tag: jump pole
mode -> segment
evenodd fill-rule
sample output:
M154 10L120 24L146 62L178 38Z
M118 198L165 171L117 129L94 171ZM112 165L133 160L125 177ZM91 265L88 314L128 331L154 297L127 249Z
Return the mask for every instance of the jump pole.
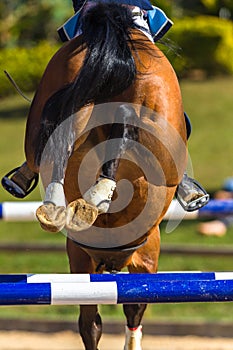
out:
M210 200L208 204L202 208L193 212L186 212L179 204L176 200L173 200L163 220L178 220L182 219L189 220L200 218L200 217L213 216L217 214L226 215L233 214L233 199L227 200ZM43 202L38 202L6 202L0 203L0 220L9 221L35 221L36 217L35 213L37 209Z
M136 274L124 273L124 272L113 274L114 273L94 274L0 274L0 287L2 283L72 283L79 283L102 282L110 282L125 283L130 282L134 283L135 281L139 280L147 282L149 281L154 283L168 281L181 281L198 280L233 280L233 272L215 272L187 271L180 272L179 271L160 272L152 274L146 274L140 273Z
M180 205L177 201L178 200L173 200L170 205L164 217L164 220L183 220L181 219L190 220L194 220L199 218L212 217L218 215L233 215L233 199L225 200L221 200L213 199L208 202L208 204L198 210L191 212L186 212Z
M31 202L27 201L23 202L6 202L0 203L0 220L8 221L12 222L17 221L34 221L36 220L36 216L35 214L37 209L41 204L42 206L42 202L36 202L38 201Z
M91 282L26 282L21 283L17 282L0 282L0 305L76 305L97 304L150 303L172 303L195 302L228 302L233 301L233 273L228 273L216 273L209 276L198 273L199 279L192 279L194 272L188 279L182 279L183 273L180 273L180 277L176 279L169 279L172 273L155 275L141 274L122 274L110 275L112 280L106 280ZM157 280L153 278L158 275Z

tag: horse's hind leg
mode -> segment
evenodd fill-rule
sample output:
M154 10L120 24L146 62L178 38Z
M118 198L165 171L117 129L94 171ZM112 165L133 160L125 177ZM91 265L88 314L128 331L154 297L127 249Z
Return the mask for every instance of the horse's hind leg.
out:
M159 227L152 228L152 232L148 237L147 242L143 247L139 249L133 254L132 263L128 268L130 273L153 273L157 272L159 254L160 250L160 240ZM142 350L141 344L142 332L142 327L141 323L147 304L124 304L123 308L127 321L125 339L125 343L124 350Z
M67 218L66 229L74 231L79 231L87 228L92 225L99 214L105 213L108 211L111 201L112 196L116 186L115 178L120 161L125 152L134 146L133 142L138 140L138 128L134 124L138 117L133 107L127 103L119 106L116 111L115 116L116 122L112 125L109 137L109 140L114 140L114 142L109 142L106 148L105 160L99 179L83 196L84 201L79 199L70 203L67 209Z
M79 326L79 332L85 346L85 350L97 350L97 347L102 334L102 325L101 318L98 312L98 305L80 305ZM94 273L95 266L92 260L88 254L84 251L75 243L71 240L67 238L67 252L68 254L71 273Z
M98 308L97 305L81 305L80 307L79 328L80 334L82 338L86 350L97 350L98 343L100 339L102 332L102 325L101 318L98 312Z
M50 136L43 153L37 161L42 169L46 166L49 162L53 164L51 179L45 179L45 182L49 182L45 191L45 197L42 205L37 209L36 214L42 228L47 231L52 232L58 232L64 228L66 221L66 202L64 190L64 179L68 161L73 149L74 140L73 121L68 120L64 125L58 127Z
M41 227L45 230L51 232L57 232L62 230L65 225L66 219L66 203L63 185L64 180L63 179L64 176L60 177L57 176L56 167L54 167L53 175L51 183L47 187L45 193L45 197L42 205L37 209L36 214L37 218L40 223Z
M142 350L141 346L142 330L141 322L142 318L147 306L147 304L123 304L123 309L127 319L127 323L125 331L125 341L124 350Z

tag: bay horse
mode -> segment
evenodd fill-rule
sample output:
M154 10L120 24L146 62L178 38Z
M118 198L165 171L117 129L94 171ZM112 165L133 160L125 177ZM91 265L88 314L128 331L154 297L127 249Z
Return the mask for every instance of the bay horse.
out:
M37 217L43 229L52 232L64 231L67 236L67 251L71 273L96 273L120 271L126 267L130 273L157 273L160 248L160 235L159 226L174 196L176 189L182 178L186 163L186 130L180 89L176 75L170 63L157 46L134 24L132 13L129 8L111 3L102 3L97 2L82 15L82 34L62 46L50 61L43 75L31 105L26 126L25 147L27 165L34 173L40 173L45 190L45 197L43 205L37 209ZM80 305L79 330L86 350L96 350L102 333L102 324L97 305ZM147 305L122 305L127 323L124 350L141 350L141 321Z

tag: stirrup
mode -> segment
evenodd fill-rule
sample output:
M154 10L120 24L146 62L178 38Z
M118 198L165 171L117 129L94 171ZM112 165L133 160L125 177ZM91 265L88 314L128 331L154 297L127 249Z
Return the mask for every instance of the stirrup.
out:
M209 195L203 187L194 179L189 178L189 180L192 184L193 188L192 187L193 193L185 193L185 192L181 185L182 190L179 190L179 185L175 194L176 198L184 210L188 212L191 212L199 209L206 205L209 201L210 197Z
M23 199L24 198L34 190L38 183L39 179L39 175L37 173L32 179L29 187L26 191L10 178L11 175L16 173L21 167L16 167L18 168L15 168L8 173L2 178L1 183L4 189L10 193L12 195L17 198Z

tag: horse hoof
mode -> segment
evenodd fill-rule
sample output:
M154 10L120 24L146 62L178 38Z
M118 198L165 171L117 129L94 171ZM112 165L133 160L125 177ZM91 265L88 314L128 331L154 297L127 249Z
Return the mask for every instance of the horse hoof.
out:
M66 208L62 206L56 206L52 203L47 203L49 204L44 204L39 207L36 212L36 216L42 228L46 231L55 233L60 231L64 228L66 220Z
M88 203L83 199L78 199L68 204L67 209L67 215L66 228L67 230L76 231L81 231L87 229L92 226L96 219L98 215L98 208Z

